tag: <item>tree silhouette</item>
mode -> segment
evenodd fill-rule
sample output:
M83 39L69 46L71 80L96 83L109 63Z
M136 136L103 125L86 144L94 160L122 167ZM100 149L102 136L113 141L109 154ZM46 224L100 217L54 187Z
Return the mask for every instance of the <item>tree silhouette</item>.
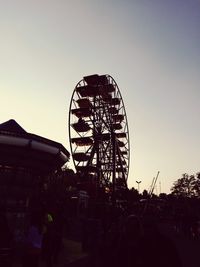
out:
M177 196L188 197L195 197L200 196L200 173L197 173L195 177L195 175L189 175L186 173L184 173L181 178L180 178L176 181L174 183L171 189L172 194Z

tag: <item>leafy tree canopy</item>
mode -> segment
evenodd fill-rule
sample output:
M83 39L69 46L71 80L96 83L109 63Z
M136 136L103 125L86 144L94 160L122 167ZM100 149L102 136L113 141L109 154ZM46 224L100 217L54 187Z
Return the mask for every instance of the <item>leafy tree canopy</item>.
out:
M195 175L190 175L186 173L184 173L181 178L180 178L176 181L174 183L171 189L171 192L173 195L185 197L200 197L200 173L198 173Z

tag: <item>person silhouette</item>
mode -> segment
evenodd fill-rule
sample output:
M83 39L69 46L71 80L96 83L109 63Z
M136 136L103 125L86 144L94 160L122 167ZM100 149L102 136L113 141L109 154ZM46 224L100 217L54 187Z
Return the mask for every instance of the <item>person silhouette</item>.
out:
M142 254L143 252L141 246L141 241L143 237L143 230L142 225L140 220L136 215L132 214L125 219L124 224L122 228L121 235L119 239L119 242L118 247L116 253L116 266L133 267L131 266L138 267L143 266L142 259Z
M38 267L39 265L39 261L41 253L42 245L43 234L42 231L42 217L40 213L34 212L31 215L30 221L30 225L27 232L25 240L24 249L24 253L22 265L24 267L28 267L26 266L33 267Z

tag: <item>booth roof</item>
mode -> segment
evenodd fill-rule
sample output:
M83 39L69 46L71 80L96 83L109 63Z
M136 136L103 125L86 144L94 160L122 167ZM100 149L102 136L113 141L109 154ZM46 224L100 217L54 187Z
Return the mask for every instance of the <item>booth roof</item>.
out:
M55 141L30 133L26 132L14 119L10 119L10 120L0 124L0 134L2 133L10 135L19 137L23 137L35 140L49 145L54 146L58 148L68 157L70 156L70 153L65 149L63 145Z
M63 145L59 143L43 137L30 133L26 132L15 120L12 119L0 124L0 149L1 151L0 164L8 162L15 164L24 165L25 163L28 167L29 165L37 167L42 164L41 168L51 169L52 164L52 168L57 167L62 165L69 160L70 154L64 147Z
M0 124L0 131L3 131L17 133L27 133L15 120L11 119L12 120L9 120L5 122Z

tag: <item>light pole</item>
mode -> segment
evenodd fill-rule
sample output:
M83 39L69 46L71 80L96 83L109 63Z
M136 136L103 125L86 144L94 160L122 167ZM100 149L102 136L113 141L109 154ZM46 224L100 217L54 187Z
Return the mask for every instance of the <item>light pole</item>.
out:
M138 185L138 194L140 191L140 185L141 181L136 181L136 182Z

